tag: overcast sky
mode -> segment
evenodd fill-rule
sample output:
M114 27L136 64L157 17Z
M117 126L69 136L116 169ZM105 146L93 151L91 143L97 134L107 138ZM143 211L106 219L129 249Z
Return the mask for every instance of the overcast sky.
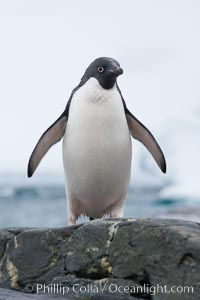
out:
M100 56L109 56L118 60L124 70L124 75L120 77L118 82L128 106L134 115L142 121L156 136L161 138L166 125L166 121L181 114L197 114L200 109L200 1L189 0L185 1L167 0L136 0L103 0L99 1L89 0L23 0L0 0L0 134L1 138L0 151L0 171L16 171L25 172L29 156L38 139L43 132L60 114L64 109L71 91L78 83L85 69L92 60ZM40 171L62 171L61 142L48 153L40 166Z

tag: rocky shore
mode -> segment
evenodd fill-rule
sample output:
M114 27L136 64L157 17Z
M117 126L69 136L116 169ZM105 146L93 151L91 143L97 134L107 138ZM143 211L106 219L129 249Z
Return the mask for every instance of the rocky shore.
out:
M101 300L108 299L148 299L169 300L180 299L189 300L198 299L200 292L200 224L198 223L181 220L153 219L103 219L64 228L49 228L45 229L29 228L10 228L0 230L0 300L57 299L97 299Z

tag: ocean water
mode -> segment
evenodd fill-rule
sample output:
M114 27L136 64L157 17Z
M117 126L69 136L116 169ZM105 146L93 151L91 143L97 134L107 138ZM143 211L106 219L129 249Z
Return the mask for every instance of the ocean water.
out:
M24 174L2 174L0 177L1 181L0 188L0 228L16 226L30 227L44 227L67 226L67 208L65 195L64 182L62 176L52 175L36 176L37 180L32 180L26 179ZM169 209L177 208L180 204L183 206L187 205L187 201L182 199L174 198L168 198L160 197L165 186L156 186L152 184L141 186L137 184L131 185L129 189L128 198L125 207L124 216L133 218L140 217L150 217L159 216L159 214L165 215ZM85 222L89 220L86 218L82 218L77 222Z
M67 223L67 209L64 186L61 184L53 184L51 185L41 184L37 186L22 186L24 185L10 187L5 185L0 187L0 227L11 226L31 226L42 227L65 226ZM162 205L157 197L157 189L150 189L142 190L130 187L128 199L125 208L125 217L137 217L152 216ZM86 221L86 219L82 219L82 221Z

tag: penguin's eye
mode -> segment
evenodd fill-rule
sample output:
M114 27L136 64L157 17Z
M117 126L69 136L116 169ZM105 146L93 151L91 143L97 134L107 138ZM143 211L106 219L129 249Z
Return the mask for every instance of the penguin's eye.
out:
M101 66L100 65L97 69L99 73L103 73L104 72L104 68Z

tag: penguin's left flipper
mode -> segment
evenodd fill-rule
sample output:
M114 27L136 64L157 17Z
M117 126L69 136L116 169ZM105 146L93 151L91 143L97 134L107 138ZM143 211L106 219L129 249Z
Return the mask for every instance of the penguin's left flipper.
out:
M164 155L160 147L154 137L151 133L140 121L135 118L129 110L125 106L125 110L128 126L131 134L133 138L134 138L141 142L149 151L163 173L166 173L166 163Z
M63 113L43 134L40 138L33 151L29 160L28 167L28 177L31 177L35 171L39 164L42 159L47 152L53 145L61 140L64 135L66 128L67 120L67 116Z

